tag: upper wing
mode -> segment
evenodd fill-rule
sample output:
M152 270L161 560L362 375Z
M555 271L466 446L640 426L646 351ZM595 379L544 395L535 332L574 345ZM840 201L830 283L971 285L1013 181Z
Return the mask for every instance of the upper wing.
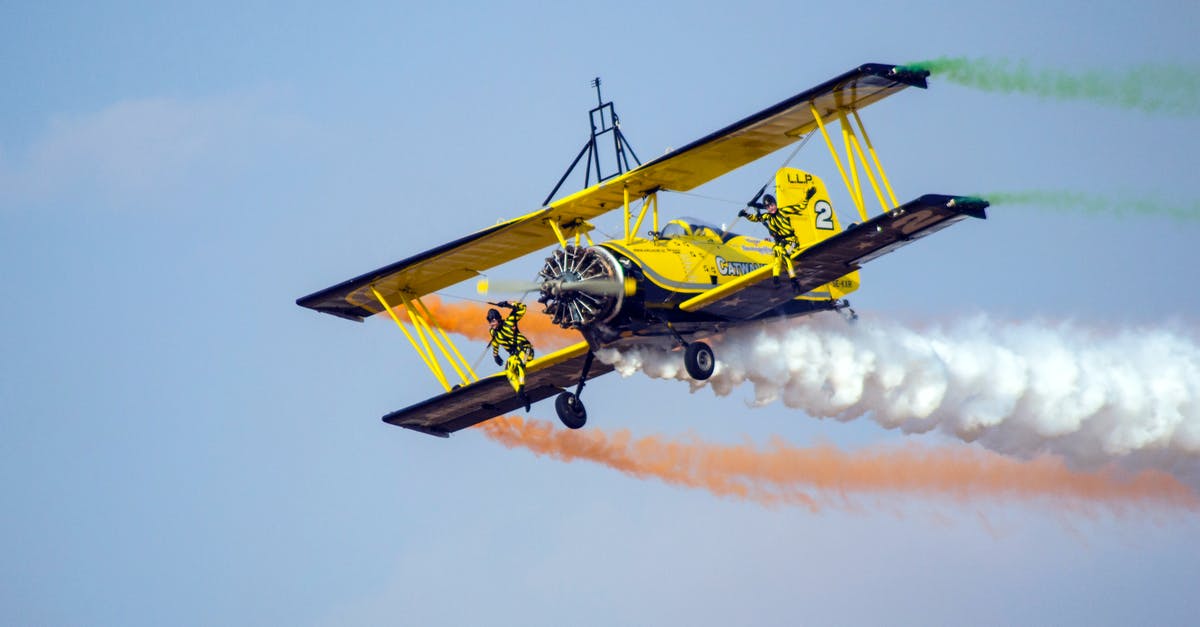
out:
M900 66L881 64L865 64L778 103L606 182L579 192L553 205L560 210L595 215L623 204L623 189L628 186L632 198L660 189L686 191L767 155L798 140L818 127L812 112L814 107L826 123L836 120L837 114L862 108L910 86L926 88L927 71L908 70Z
M771 266L763 267L730 283L703 293L680 304L682 310L699 312L731 319L748 319L766 312L795 298L796 293L806 293L858 269L867 262L968 217L986 218L987 202L977 198L929 194L846 230L803 250L793 257L798 290L785 280L778 285L764 280L772 274Z
M301 298L296 301L298 305L352 320L358 321L385 310L371 289L378 290L391 305L399 304L401 293L410 298L422 296L468 279L488 269L554 243L557 236L542 222L551 209L542 209L531 214L486 228L470 235L370 272ZM591 228L582 225L565 230L567 235L572 235L577 227L582 232Z
M371 289L378 290L390 303L402 294L416 298L462 281L495 266L555 243L556 237L548 222L554 222L568 235L592 229L585 221L624 205L626 193L631 200L659 190L686 191L791 144L817 127L812 108L824 119L833 120L838 113L859 109L910 86L926 87L927 72L906 70L893 65L866 64L800 93L626 173L573 194L525 216L505 222L296 300L299 305L357 321L384 310Z
M387 415L382 420L391 424L442 437L519 408L523 405L502 373L498 373ZM558 394L562 389L578 384L589 349L586 341L529 362L526 374L526 394L533 403ZM613 367L594 359L587 376L589 380L612 371Z

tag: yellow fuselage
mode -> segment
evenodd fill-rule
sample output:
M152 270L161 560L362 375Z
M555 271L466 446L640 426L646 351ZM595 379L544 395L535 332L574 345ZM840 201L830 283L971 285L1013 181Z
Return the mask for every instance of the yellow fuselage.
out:
M646 294L650 299L664 304L677 302L733 281L745 274L776 262L770 240L724 232L713 226L678 219L669 224L663 236L654 239L614 240L599 244L636 265L644 277L640 290L658 292L654 295ZM840 298L859 287L859 278L856 270L837 280L797 297L802 300L827 300Z

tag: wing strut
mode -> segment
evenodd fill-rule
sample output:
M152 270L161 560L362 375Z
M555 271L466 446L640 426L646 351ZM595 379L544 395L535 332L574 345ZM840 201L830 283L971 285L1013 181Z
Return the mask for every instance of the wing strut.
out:
M579 381L575 393L575 397L578 398L581 393L589 374L595 355L593 351L589 350L585 359Z
M444 330L437 322L429 310L419 298L415 298L411 301L416 304L427 325L437 330L446 344L469 375L469 379L465 377L448 353L445 356L455 369L464 380L464 382L475 381L479 378L474 371L470 364L456 347ZM442 347L444 355L446 352L444 347ZM441 346L441 342L437 343Z
M816 107L810 104L810 110L853 201L863 223L869 219L866 211L862 186L855 161L856 157L871 185L883 213L900 206L898 202L873 145L856 109L849 110L864 140L860 143L854 129L845 111L838 112L837 118L841 128L846 156L846 167L843 166L842 160L830 137L823 119ZM889 206L880 188L881 181L891 202ZM872 162L878 173L878 180L871 166ZM871 163L867 159L866 152L870 153ZM864 143L868 151L863 150Z
M431 313L419 298L411 299L401 293L406 312L420 340L419 344L381 293L372 286L371 290L384 308L409 340L420 357L446 391L453 389L430 343L430 339L436 345L446 360L454 370L464 386L479 379L470 365L445 332L436 322Z

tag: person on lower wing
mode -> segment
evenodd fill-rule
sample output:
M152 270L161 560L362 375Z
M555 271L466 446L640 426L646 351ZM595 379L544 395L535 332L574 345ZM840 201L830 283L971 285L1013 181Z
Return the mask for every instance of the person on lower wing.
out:
M752 213L744 208L738 215L751 221L763 223L774 240L773 251L776 257L772 275L774 283L778 283L781 268L786 264L789 278L794 281L796 277L790 254L800 245L791 223L792 216L800 214L815 194L816 188L810 187L803 203L778 209L774 196L769 194L765 195L761 207L755 206L756 211Z
M507 317L503 317L497 309L488 309L487 319L491 334L489 344L492 348L493 356L496 366L504 365L507 378L528 412L531 404L524 390L526 367L526 363L534 357L534 350L531 343L519 330L518 323L525 313L527 307L521 302L512 303L504 301L497 303L491 303L499 307L507 308L511 310ZM502 360L499 353L502 347L510 353L506 362Z

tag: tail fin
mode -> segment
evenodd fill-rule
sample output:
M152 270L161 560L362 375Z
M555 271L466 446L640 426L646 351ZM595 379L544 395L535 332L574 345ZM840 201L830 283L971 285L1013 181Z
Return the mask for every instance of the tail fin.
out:
M799 243L800 251L842 231L842 227L834 210L829 193L823 181L815 175L795 168L781 168L776 175L776 188L777 204L781 211L791 212L791 225ZM811 292L813 298L840 298L859 287L859 277L856 271ZM809 189L816 190L810 197Z
M776 189L777 203L781 210L792 213L791 224L802 249L806 248L843 230L832 206L828 191L820 178L807 172L794 168L781 168L776 175ZM809 198L809 189L815 189L815 193Z

